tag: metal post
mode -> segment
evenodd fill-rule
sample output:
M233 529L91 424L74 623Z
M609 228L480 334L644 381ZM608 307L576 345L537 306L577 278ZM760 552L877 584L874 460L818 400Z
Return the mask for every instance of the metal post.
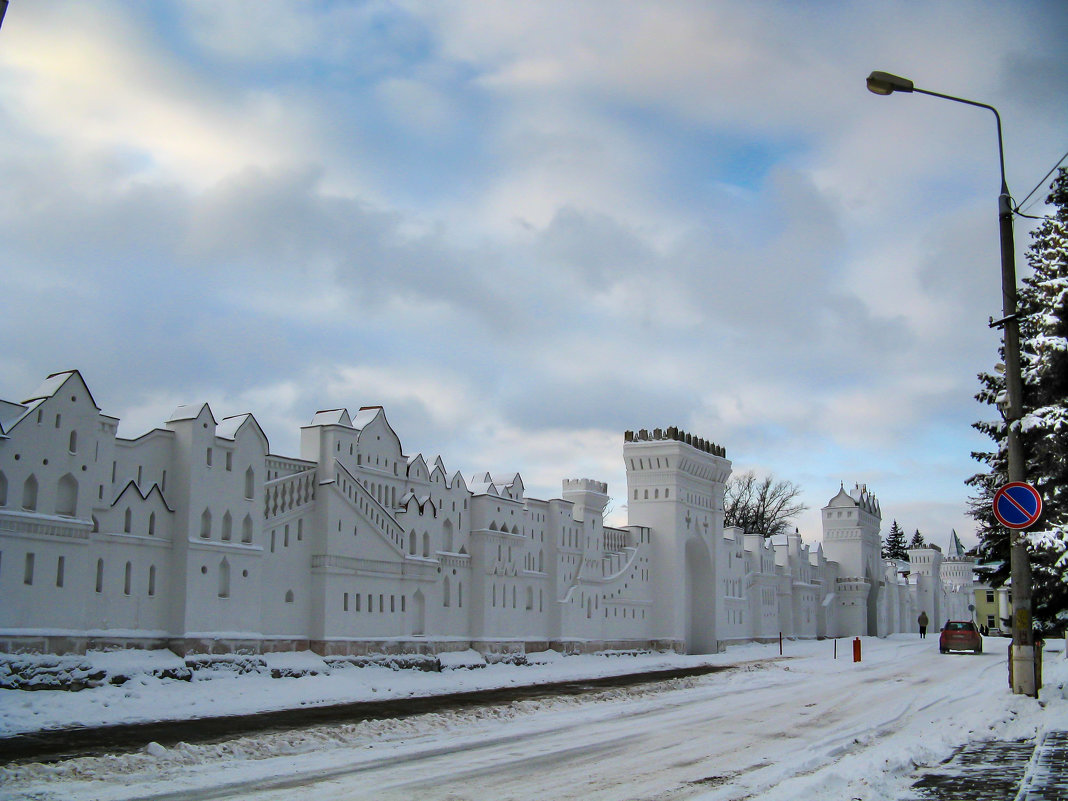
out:
M996 118L1001 182L999 213L1003 306L1003 319L994 325L1002 326L1006 380L1006 402L1003 413L1006 424L1006 445L1008 482L1025 482L1025 463L1018 425L1023 413L1023 400L1017 308L1017 295L1011 197L1006 183L1001 119L997 110L990 105L940 93L916 88L911 80L881 72L874 72L866 79L869 90L876 94L887 95L897 92L914 92L988 109ZM1032 622L1032 581L1029 557L1022 532L1010 531L1010 562L1013 615L1012 620L1013 645L1011 650L1010 681L1014 693L1037 697Z
M999 206L999 222L1001 245L1003 308L1003 327L1007 405L1005 416L1008 482L1021 482L1025 480L1025 470L1023 448L1019 433L1019 421L1023 415L1022 406L1023 396L1020 359L1019 328L1011 199L1003 177ZM1013 647L1013 693L1037 697L1037 685L1034 663L1034 646L1032 622L1032 575L1023 531L1010 530L1010 570L1013 614L1012 619Z

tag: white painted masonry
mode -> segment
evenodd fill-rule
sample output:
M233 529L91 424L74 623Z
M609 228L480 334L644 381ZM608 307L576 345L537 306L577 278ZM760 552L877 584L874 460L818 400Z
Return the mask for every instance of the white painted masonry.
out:
M505 651L661 648L703 653L752 639L878 635L913 630L921 607L937 622L971 597L970 559L954 552L945 578L938 548L912 551L910 564L880 559L880 505L863 485L837 494L823 511L824 544L813 549L796 533L774 542L723 527L723 492L732 468L722 448L673 428L625 434L629 526L613 529L602 524L609 488L591 479L564 480L562 499L527 499L521 476L449 473L440 457L406 456L381 407L319 411L301 431L301 458L271 455L267 438L251 413L217 420L206 403L179 407L161 427L133 440L117 438L118 419L102 414L78 371L53 374L23 403L0 401L0 651L82 652L91 647L168 647L178 653L310 649L325 655L457 650Z

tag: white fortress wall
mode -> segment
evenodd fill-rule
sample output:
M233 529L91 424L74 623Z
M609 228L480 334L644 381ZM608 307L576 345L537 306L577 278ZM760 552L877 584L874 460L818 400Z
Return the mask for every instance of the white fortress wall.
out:
M267 437L250 413L217 420L207 403L179 407L161 427L132 440L116 437L118 421L102 413L76 370L51 375L28 400L0 406L0 650L78 651L103 647L170 647L178 653L311 649L327 655L407 651L424 653L472 647L485 651L544 649L665 648L701 653L746 640L890 633L912 624L922 604L936 621L966 583L964 557L943 576L928 552L918 553L911 586L879 558L878 503L865 488L839 493L824 511L824 544L810 549L796 532L777 542L723 527L723 491L732 467L722 447L674 428L629 432L624 437L629 524L615 529L602 523L609 487L593 479L566 479L559 499L528 499L520 475L451 472L440 458L406 455L381 406L319 411L301 431L300 458L271 454Z

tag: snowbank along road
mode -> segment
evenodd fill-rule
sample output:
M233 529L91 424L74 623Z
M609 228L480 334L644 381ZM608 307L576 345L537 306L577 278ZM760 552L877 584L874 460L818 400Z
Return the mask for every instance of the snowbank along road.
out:
M652 685L462 711L237 738L219 743L168 748L152 744L141 753L14 766L4 769L0 798L61 799L289 799L305 791L329 799L420 799L426 801L537 799L888 799L909 797L916 767L944 760L962 743L984 739L1033 738L1045 729L1068 728L1068 704L1061 689L1068 674L1062 652L1047 653L1046 686L1040 701L1008 694L1002 640L990 640L985 654L939 655L935 641L900 635L884 640L864 639L864 662L852 664L840 643L835 661L832 642L786 643L786 657L779 660L777 646L744 646L730 651L741 665L731 671Z

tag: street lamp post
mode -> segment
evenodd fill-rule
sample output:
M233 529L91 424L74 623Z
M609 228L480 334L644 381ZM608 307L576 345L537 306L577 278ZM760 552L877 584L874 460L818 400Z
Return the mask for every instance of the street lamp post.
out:
M1023 482L1025 478L1023 453L1018 424L1022 416L1022 387L1017 309L1017 294L1011 201L1005 175L1001 120L999 113L993 106L953 96L916 88L911 80L875 70L867 79L867 88L875 94L888 95L897 92L919 93L990 110L996 118L1001 178L1001 188L998 203L1001 256L1003 319L993 324L1002 328L1003 335L1006 387L1006 402L1003 413L1006 424L1006 441L1009 482ZM1022 532L1010 530L1010 558L1013 604L1012 687L1014 693L1035 697L1037 693L1033 657L1034 646L1031 615L1031 570Z

